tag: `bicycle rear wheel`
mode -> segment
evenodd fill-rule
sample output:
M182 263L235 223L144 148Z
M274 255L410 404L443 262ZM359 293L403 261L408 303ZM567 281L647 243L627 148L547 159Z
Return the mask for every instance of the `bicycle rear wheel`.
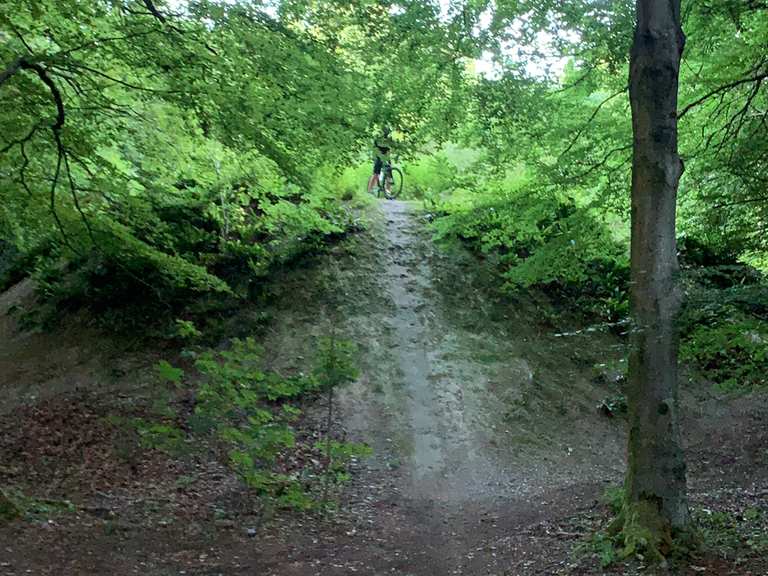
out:
M393 167L385 177L384 184L384 194L387 199L395 199L401 194L403 186L403 175L400 169Z

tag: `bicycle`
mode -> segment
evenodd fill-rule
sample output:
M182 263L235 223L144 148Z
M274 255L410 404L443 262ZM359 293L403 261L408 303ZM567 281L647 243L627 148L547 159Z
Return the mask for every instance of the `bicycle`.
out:
M378 179L377 197L381 198L383 194L386 199L392 200L398 197L402 191L403 185L403 175L400 169L392 166L391 161L385 161L382 171Z

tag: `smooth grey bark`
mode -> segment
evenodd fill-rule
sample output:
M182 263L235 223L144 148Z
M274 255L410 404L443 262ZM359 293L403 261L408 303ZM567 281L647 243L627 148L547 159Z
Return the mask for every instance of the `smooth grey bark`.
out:
M630 299L633 324L630 353L628 394L629 418L628 467L626 484L628 512L637 509L642 517L655 516L653 522L666 531L685 528L689 523L689 512L686 494L686 472L680 439L677 381L677 360L678 342L676 324L681 298L679 286L675 225L677 188L683 169L677 147L677 105L679 70L685 39L681 26L680 0L636 0L637 22L630 62L630 96L633 126L631 277Z

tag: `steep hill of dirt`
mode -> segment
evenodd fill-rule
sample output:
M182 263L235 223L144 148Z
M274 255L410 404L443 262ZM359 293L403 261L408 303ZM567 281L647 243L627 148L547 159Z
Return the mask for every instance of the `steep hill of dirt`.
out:
M34 516L0 528L0 575L41 574L227 574L320 575L375 574L412 575L603 574L593 555L574 556L572 550L605 516L605 506L597 502L607 488L620 482L624 467L624 421L597 412L596 405L619 392L614 378L623 371L624 345L615 337L599 331L563 331L549 320L552 310L531 300L510 301L495 294L490 270L458 246L438 248L432 244L427 226L414 204L387 201L375 209L369 229L342 242L315 263L279 274L267 304L244 310L231 324L231 335L257 334L272 368L285 372L308 370L314 337L334 332L354 340L359 349L360 379L340 392L339 422L349 438L373 445L373 458L357 463L337 514L324 518L281 514L266 519L253 499L211 453L173 460L153 451L140 450L112 424L114 413L138 415L153 401L151 368L164 351L132 351L77 324L50 335L23 332L7 309L30 300L26 283L0 297L0 456L0 486L15 486L44 503ZM693 503L710 509L765 510L768 469L765 422L768 406L764 394L724 401L702 385L686 385L687 437ZM765 561L747 555L738 566L709 555L682 572L693 574L760 574Z

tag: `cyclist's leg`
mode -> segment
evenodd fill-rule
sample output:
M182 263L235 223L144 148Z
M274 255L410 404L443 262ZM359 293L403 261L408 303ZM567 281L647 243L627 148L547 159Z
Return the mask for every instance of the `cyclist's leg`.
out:
M387 162L384 168L384 186L387 194L391 193L393 182L392 172L392 168L391 163Z
M379 183L379 179L381 172L383 164L381 158L377 156L374 163L373 173L369 180L368 187L368 191L370 194Z

